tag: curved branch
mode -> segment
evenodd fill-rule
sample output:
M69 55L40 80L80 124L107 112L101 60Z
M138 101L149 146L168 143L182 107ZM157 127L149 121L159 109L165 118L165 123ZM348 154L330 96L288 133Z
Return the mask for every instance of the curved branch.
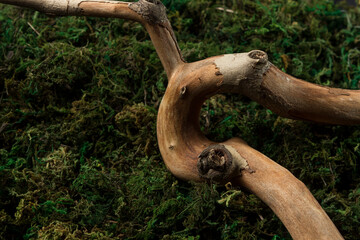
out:
M166 9L160 0L139 0L138 2L130 4L129 7L134 11L143 17L144 21L144 25L150 36L158 55L167 74L168 78L170 78L176 69L180 67L185 62L183 58L174 33L166 14Z
M360 90L352 90L333 88L321 86L307 82L301 80L284 73L273 65L264 76L261 86L261 92L263 105L274 111L281 116L295 119L311 121L320 123L349 125L356 125L360 124ZM258 103L261 103L260 98Z
M29 7L53 15L76 15L124 18L140 22L144 25L149 33L168 76L169 83L158 113L157 129L160 151L167 166L173 174L182 179L200 181L208 180L221 182L230 181L250 189L274 210L295 239L343 239L337 229L305 186L288 171L238 139L231 139L221 144L216 144L205 137L201 132L198 120L201 106L208 97L220 92L232 92L241 93L248 96L279 114L286 117L320 122L342 124L360 124L359 110L360 102L359 91L341 90L322 87L304 82L283 73L268 62L266 53L259 51L252 51L248 53L224 55L189 64L184 63L173 31L166 17L165 9L159 0L141 0L135 3L129 3L113 1L85 0L0 0L3 3Z
M251 171L242 171L242 175L232 180L233 184L239 185L248 189L256 195L271 208L278 217L279 217L294 239L343 239L336 227L304 184L291 174L289 171L257 151L253 149L243 142L237 139L232 139L225 143L233 147L245 159L251 167Z
M9 4L33 9L54 16L84 16L101 17L118 18L132 20L140 23L144 25L150 36L169 79L176 69L185 62L183 58L174 33L166 15L166 7L158 0L141 0L132 3L128 2L111 1L103 0L0 0L0 3Z
M245 79L237 72L239 67L234 61L230 62L226 59L227 54L219 59L217 65L221 74L223 73L226 85L223 89L224 92L240 93L250 98L283 117L294 119L330 124L351 125L355 125L360 124L360 90L350 90L326 87L314 84L298 79L287 74L270 64L262 76L256 80L252 79Z
M264 52L255 50L247 53L220 56L193 63L186 64L179 68L169 80L169 84L160 106L158 114L157 131L160 150L166 165L173 174L184 180L225 182L230 181L235 185L239 185L248 188L267 204L271 208L284 224L294 239L344 239L322 208L303 183L297 179L287 170L247 145L244 141L234 138L222 143L215 143L207 139L200 130L199 121L200 110L205 99L219 92L233 91L234 86L241 86L244 80L254 88L261 86L263 79L263 75L267 73L271 67ZM238 66L234 69L231 64Z
M239 64L240 54L230 54L216 57L215 64L219 71L218 74L223 75L224 83L219 91L240 93L250 98L283 117L323 123L351 125L360 124L360 90L345 90L333 88L323 87L300 80L284 73L269 63L266 74L255 81L251 79L243 79ZM134 3L102 0L0 0L3 3L27 7L52 15L64 16L69 15L122 18L136 21L144 25L150 36L168 77L171 78L175 71L185 63L180 50L174 33L166 15L166 9L160 0L140 0Z
M114 1L98 0L0 0L0 3L15 5L17 6L30 8L49 15L58 16L83 16L106 17L115 17L133 20L138 22L142 21L141 16L130 10L128 6L131 3L125 2Z

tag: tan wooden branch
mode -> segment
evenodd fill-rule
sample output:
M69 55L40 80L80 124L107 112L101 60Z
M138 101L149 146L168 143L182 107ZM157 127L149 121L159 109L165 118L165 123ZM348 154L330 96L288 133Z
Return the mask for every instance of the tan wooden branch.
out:
M350 90L326 87L314 84L298 79L283 72L271 64L268 70L264 75L261 84L254 89L250 90L248 84L244 83L243 85L233 89L233 91L246 95L279 115L283 117L320 123L346 125L356 125L360 124L360 90Z
M242 140L237 137L221 143L216 143L209 140L201 132L198 119L201 107L205 99L219 92L233 91L234 87L239 85L239 81L248 81L252 87L260 87L264 78L272 68L265 53L256 50L248 53L236 54L210 58L199 62L183 65L169 81L168 87L159 109L157 126L160 151L167 166L173 174L184 180L228 182L248 188L268 205L282 221L294 239L343 239L340 233L304 184L295 177L287 170L249 146Z
M235 185L239 185L249 189L267 204L272 209L285 225L294 239L343 239L338 230L304 184L295 177L287 170L246 144L243 140L236 138L220 143L213 142L206 138L200 130L199 117L201 107L205 100L215 94L228 92L246 95L283 117L332 124L360 124L360 91L338 89L318 86L292 77L279 70L268 61L266 53L256 50L246 53L222 55L191 63L185 63L170 24L166 16L166 10L159 0L144 0L134 3L94 0L0 0L3 3L29 7L53 15L76 15L110 17L115 17L133 20L142 23L149 33L169 79L169 83L158 112L157 131L159 146L165 164L174 175L184 180L226 182L230 181Z
M173 31L171 25L168 20L166 14L166 9L162 3L158 0L140 0L134 3L117 1L95 0L0 0L0 3L10 4L23 7L27 7L54 16L82 16L103 17L129 19L143 24L150 36L166 72L168 77L170 77L174 70L176 68L184 62Z

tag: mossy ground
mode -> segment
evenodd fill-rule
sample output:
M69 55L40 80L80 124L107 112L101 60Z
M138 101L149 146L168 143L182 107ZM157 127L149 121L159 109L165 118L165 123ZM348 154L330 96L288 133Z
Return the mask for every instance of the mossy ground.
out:
M156 113L167 84L166 76L147 34L139 24L117 19L74 17L52 18L33 11L0 5L0 238L5 239L290 239L289 234L271 210L252 194L230 187L182 182L171 175L163 164L156 141ZM360 8L335 7L331 1L294 1L290 0L244 1L191 1L164 1L169 10L168 14L185 57L189 62L216 55L260 49L267 52L271 61L289 74L324 85L358 90L360 77ZM288 169L306 184L346 239L360 239L360 127L328 126L283 119L246 98L230 95L219 95L208 100L202 110L201 123L204 131L212 140L222 140L239 135L251 145ZM219 6L232 12L217 9Z

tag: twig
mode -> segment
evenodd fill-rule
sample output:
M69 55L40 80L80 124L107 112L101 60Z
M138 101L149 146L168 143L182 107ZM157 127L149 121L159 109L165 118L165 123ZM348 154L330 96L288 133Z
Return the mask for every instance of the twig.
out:
M2 124L0 128L0 134L9 124L6 122Z
M27 23L34 32L39 36L41 35L32 25L30 22L27 22Z
M236 13L234 11L230 9L226 9L222 7L219 7L215 9L222 11L224 11L230 13Z

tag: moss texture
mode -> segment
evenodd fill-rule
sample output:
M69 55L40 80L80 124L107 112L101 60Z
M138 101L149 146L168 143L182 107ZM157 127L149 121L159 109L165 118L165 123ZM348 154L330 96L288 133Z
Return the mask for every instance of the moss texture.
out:
M291 239L286 229L269 208L253 195L230 185L222 186L182 182L174 177L166 170L159 153L156 138L156 113L167 84L166 76L147 34L140 24L117 19L74 17L52 18L34 11L0 5L0 239ZM287 73L318 84L351 89L359 89L360 71L360 8L333 5L332 1L294 1L290 0L238 1L227 0L217 1L200 0L196 1L163 0L169 10L168 14L185 57L189 62L216 55L260 49L267 52L271 61ZM326 126L284 119L243 97L228 95L218 95L207 101L203 107L200 120L204 131L212 140L224 140L233 136L241 136L252 146L287 168L306 184L337 226L346 239L360 239L360 127Z

